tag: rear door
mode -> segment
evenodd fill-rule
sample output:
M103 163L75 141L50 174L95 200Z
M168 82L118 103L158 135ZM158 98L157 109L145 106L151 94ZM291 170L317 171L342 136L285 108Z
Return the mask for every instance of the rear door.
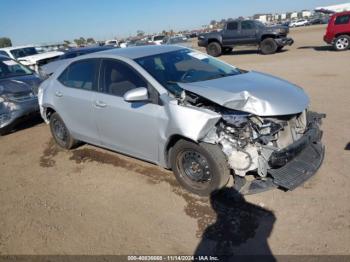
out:
M55 108L74 137L80 140L93 143L94 144L99 144L97 128L93 116L93 103L95 94L98 89L97 80L97 76L99 63L100 59L86 59L84 60L80 60L69 65L66 69L58 78L58 82L54 88L54 100Z
M223 37L222 41L224 46L231 46L240 42L240 38L241 36L239 28L239 22L237 21L233 21L227 23L226 27L223 32Z
M242 21L241 24L241 36L242 40L241 43L244 44L253 44L257 42L257 28L254 22L252 21Z
M350 31L350 14L346 14L348 15L341 15L336 17L334 23L335 32L336 34L348 32Z

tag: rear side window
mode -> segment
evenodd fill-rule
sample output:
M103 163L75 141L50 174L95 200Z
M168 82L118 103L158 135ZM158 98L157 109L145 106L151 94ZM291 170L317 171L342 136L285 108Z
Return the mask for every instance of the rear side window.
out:
M101 81L100 83L102 92L113 95L122 97L128 91L140 87L147 87L146 81L133 69L125 63L117 60L108 59L103 60L101 68Z
M75 88L92 91L92 90L96 90L96 84L95 84L98 65L98 59L87 59L89 60L84 60L74 63L67 67L65 71L59 76L58 80L64 85L68 87Z
M255 26L254 22L250 21L242 21L241 25L242 29L243 30L247 30L254 29L255 27Z
M227 30L238 30L238 22L231 22L227 24Z
M344 15L342 16L338 16L335 21L335 25L349 24L350 20L350 15Z

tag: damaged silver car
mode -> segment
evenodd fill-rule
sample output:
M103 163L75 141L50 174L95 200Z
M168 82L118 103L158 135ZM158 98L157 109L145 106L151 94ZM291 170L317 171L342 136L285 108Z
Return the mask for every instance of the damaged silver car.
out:
M42 116L49 125L54 138L61 147L71 149L79 140L110 149L172 169L180 184L189 191L205 196L216 190L225 186L232 176L236 189L243 193L254 193L275 187L292 190L309 178L317 171L322 162L324 154L324 147L321 142L322 135L319 126L324 115L308 111L309 98L301 88L281 79L258 72L241 70L214 58L193 50L177 46L148 46L106 51L79 57L60 69L39 87L39 100Z
M36 94L41 81L41 80L35 73L25 66L6 56L0 56L0 135L9 133L18 122L25 117L30 117L36 114L38 115L39 109L38 99Z

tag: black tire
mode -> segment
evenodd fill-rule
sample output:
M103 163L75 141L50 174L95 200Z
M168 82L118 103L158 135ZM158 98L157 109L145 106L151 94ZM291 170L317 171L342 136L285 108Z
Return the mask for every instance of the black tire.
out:
M0 136L4 136L10 134L13 130L15 126L15 124L13 123L0 129Z
M229 47L227 47L223 48L223 52L222 50L223 54L228 54L232 52L233 48Z
M206 48L207 53L212 56L215 57L217 57L221 55L222 53L222 49L221 45L217 42L211 42L211 44L210 42Z
M198 144L184 140L179 140L174 146L171 151L170 160L172 169L178 181L184 188L192 193L202 196L208 196L213 192L222 188L227 184L230 178L230 170L227 163L226 157L218 145L214 145L203 143Z
M276 42L273 38L266 38L261 42L260 47L261 53L267 55L276 53L278 46Z
M350 36L346 35L342 35L338 37L337 37L334 42L334 49L337 51L344 51L349 49L350 47Z
M50 129L53 137L56 143L61 147L68 150L73 148L77 143L77 142L71 135L68 129L61 118L57 113L53 113L50 118Z

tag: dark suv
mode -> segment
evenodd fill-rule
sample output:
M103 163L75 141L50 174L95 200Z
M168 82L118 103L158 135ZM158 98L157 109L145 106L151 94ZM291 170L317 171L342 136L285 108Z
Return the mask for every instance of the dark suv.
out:
M231 52L234 46L243 45L255 45L259 46L262 53L265 54L272 54L281 50L284 46L293 44L294 43L293 39L287 37L289 32L289 28L285 26L266 26L259 21L253 20L237 20L226 23L223 30L218 32L214 32L198 35L198 45L206 48L208 54L215 57L222 55L220 54Z
M325 42L334 46L335 50L339 51L343 51L349 49L350 47L350 12L348 11L349 12L344 12L333 15L330 20L327 29L324 39Z

